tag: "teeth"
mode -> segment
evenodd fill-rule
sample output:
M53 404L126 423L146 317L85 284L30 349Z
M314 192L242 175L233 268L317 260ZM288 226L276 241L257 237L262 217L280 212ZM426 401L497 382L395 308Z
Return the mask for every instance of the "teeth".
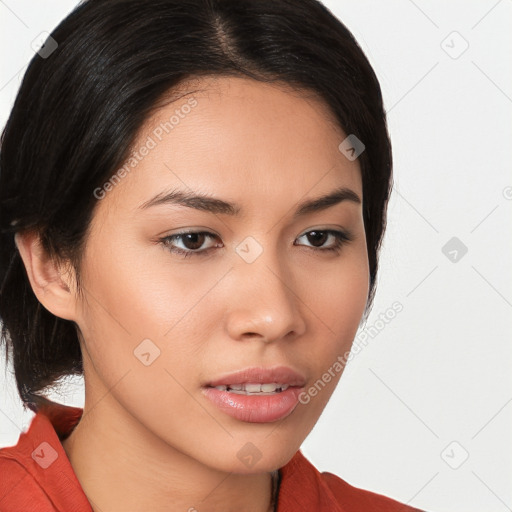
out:
M221 391L228 391L237 394L242 394L246 395L253 394L273 394L277 392L285 391L289 386L288 384L274 383L266 383L262 384L256 383L248 383L244 384L221 385L214 387Z
M258 393L262 391L261 386L262 388L261 384L251 384L249 383L245 385L245 391L248 393Z

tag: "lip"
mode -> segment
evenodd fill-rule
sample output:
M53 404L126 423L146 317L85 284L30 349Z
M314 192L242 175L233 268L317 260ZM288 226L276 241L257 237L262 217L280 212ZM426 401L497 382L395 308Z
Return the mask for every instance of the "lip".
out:
M219 377L202 387L202 392L207 398L224 413L238 420L251 423L265 423L277 421L284 418L292 413L298 403L298 399L305 386L306 380L301 374L287 367L281 366L272 368L249 368ZM215 386L234 384L258 383L260 384L274 382L289 385L286 390L270 395L244 395L216 389Z
M248 368L229 374L224 375L206 384L206 387L213 387L221 385L237 384L256 383L262 384L275 382L289 385L290 386L299 386L301 387L305 385L306 379L299 373L289 367L281 366L271 368L255 367Z

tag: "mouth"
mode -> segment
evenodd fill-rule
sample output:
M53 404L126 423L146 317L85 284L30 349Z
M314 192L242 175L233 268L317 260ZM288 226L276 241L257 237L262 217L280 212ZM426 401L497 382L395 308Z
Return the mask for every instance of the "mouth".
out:
M245 390L251 392L272 392L275 390L269 386L277 388L296 386L305 386L306 379L298 372L288 367L282 366L271 367L273 368L252 367L221 376L207 383L206 387L213 387L224 386L233 390ZM257 389L257 386L265 386L265 389Z
M267 369L263 368L249 368L220 377L202 386L203 394L224 413L241 421L253 423L266 423L283 419L293 411L298 403L298 397L304 389L306 379L300 374L290 368L281 366Z
M215 386L215 389L241 395L256 395L260 396L271 395L282 392L289 388L289 384L273 383L249 383L245 384L235 384Z

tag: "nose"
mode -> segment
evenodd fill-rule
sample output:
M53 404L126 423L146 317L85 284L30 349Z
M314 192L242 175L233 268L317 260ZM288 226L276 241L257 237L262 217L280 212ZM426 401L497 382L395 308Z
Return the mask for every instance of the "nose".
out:
M288 339L301 335L305 330L306 325L302 312L305 306L295 290L294 281L291 268L281 261L276 253L267 249L251 264L241 260L236 261L234 268L230 273L231 285L227 321L227 330L232 340L258 339L264 342L272 342L288 337Z

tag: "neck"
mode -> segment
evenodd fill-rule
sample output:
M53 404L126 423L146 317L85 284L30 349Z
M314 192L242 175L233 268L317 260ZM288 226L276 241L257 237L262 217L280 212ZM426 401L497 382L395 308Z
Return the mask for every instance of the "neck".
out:
M191 512L214 511L233 512L243 510L249 512L268 512L274 509L272 504L272 473L248 474L227 473L205 465L168 445L156 436L150 433L109 394L104 395L103 399L88 400L87 393L82 418L70 435L62 443L76 475L94 511L99 512L103 511L150 510L157 512L187 511Z

